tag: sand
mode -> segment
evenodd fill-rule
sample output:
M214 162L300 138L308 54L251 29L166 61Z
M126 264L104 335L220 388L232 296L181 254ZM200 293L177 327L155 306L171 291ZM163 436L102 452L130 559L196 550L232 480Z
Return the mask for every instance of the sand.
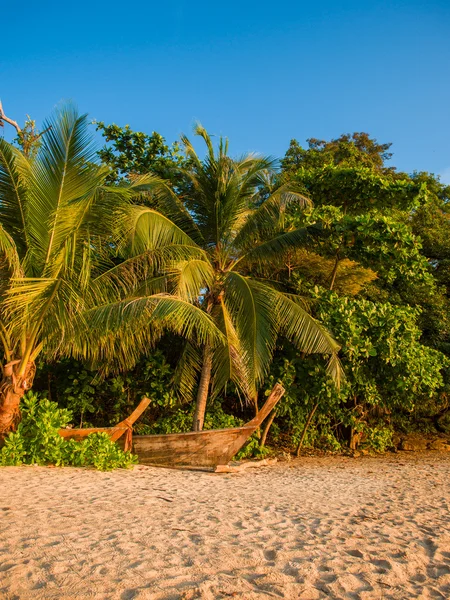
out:
M429 453L422 456L402 454L381 458L308 458L228 475L139 467L132 470L103 473L82 469L29 467L0 469L0 599L121 599L185 600L234 598L345 599L371 599L450 598L450 527L448 507L450 486L450 454Z

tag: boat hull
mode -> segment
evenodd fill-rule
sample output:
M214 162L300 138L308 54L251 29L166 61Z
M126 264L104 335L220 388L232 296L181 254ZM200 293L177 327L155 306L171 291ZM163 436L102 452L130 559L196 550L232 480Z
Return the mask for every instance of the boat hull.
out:
M140 463L146 465L174 467L209 468L214 468L219 465L226 465L241 448L256 429L251 426L243 426L239 428L216 430L208 430L178 434L133 436L133 451L138 457Z
M140 463L155 466L199 468L214 468L225 465L230 461L262 423L286 391L280 384L275 384L263 407L253 419L240 427L215 430L207 430L183 433L171 434L134 436L132 450L138 457Z

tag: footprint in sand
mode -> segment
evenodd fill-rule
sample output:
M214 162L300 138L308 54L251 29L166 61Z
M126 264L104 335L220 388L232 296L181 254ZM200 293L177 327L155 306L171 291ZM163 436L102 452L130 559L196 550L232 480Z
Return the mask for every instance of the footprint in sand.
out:
M430 558L434 558L434 556L438 548L437 546L432 539L428 538L426 538L421 542L419 542L420 545L424 547L425 550L429 557Z
M138 590L132 589L128 589L130 590L126 590L121 594L120 599L121 600L131 600L136 597L137 593L138 595Z
M356 549L354 550L346 550L346 553L351 556L357 558L363 558L363 553L360 551Z
M267 561L275 561L277 557L277 551L275 550L265 550L264 552L264 556Z
M392 569L392 565L389 561L382 559L375 559L371 560L371 562L374 566L378 567L377 572L378 572L382 573Z

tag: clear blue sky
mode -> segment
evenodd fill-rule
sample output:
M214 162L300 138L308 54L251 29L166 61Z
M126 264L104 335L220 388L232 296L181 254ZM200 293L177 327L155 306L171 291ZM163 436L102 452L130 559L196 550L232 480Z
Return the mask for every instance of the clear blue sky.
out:
M223 2L175 0L168 2L106 2L99 0L68 2L22 2L18 5L7 1L2 10L0 66L0 96L8 115L22 122L27 112L40 123L61 99L70 99L94 118L148 132L157 131L173 142L181 132L189 133L196 118L212 133L228 135L233 153L251 150L282 157L292 137L304 143L307 137L330 139L344 132L367 131L381 142L393 141L394 164L404 171L425 170L443 174L450 183L450 0L411 1L325 0L264 2L227 0Z

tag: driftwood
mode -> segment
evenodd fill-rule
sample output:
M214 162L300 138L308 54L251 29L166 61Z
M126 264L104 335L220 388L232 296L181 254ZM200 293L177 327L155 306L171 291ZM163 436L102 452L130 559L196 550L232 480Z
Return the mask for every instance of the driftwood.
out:
M215 470L215 473L237 473L241 472L250 468L257 468L263 466L269 466L277 463L277 457L272 459L265 459L254 461L248 461L240 463L232 463L228 465L218 465Z
M283 395L285 391L281 385L276 384L262 408L253 419L241 427L215 430L205 430L186 433L134 436L132 450L138 457L141 464L170 467L211 468L226 465L241 448L262 423Z
M67 439L73 439L80 442L90 434L95 433L107 433L112 441L118 441L125 433L125 440L123 446L126 451L132 450L132 428L134 423L138 419L148 406L150 402L149 398L145 397L131 414L131 415L113 427L95 428L82 428L74 429L72 428L60 429L58 434Z

